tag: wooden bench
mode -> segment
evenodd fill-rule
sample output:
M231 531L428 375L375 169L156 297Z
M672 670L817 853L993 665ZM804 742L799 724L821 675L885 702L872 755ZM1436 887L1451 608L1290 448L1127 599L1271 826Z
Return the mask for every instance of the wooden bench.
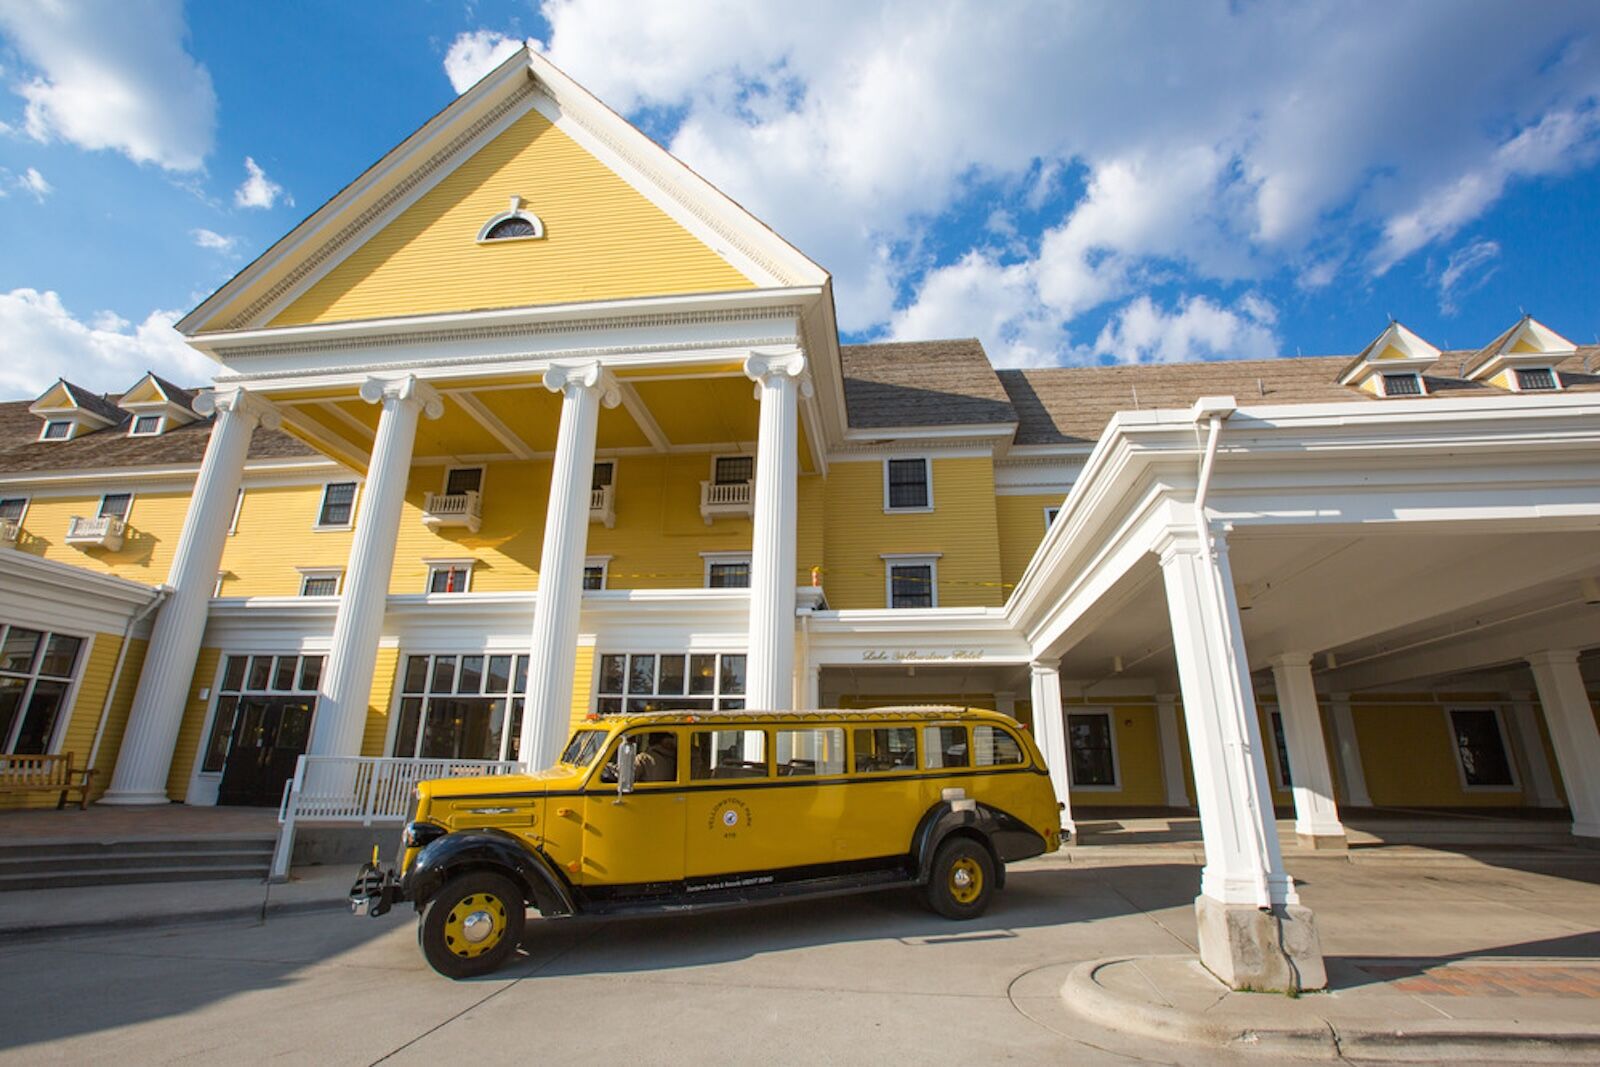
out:
M0 755L0 795L36 792L60 793L56 810L63 808L71 791L78 790L80 810L86 810L91 782L95 772L92 768L73 768L73 754L69 752L61 755Z

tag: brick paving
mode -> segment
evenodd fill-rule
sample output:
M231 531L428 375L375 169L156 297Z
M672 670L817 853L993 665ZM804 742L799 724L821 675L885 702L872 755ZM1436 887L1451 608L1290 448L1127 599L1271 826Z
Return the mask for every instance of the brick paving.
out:
M1362 963L1358 965L1363 972L1388 983L1389 988L1397 992L1441 996L1484 997L1553 997L1567 999L1600 999L1600 964L1499 964L1454 961L1435 964Z

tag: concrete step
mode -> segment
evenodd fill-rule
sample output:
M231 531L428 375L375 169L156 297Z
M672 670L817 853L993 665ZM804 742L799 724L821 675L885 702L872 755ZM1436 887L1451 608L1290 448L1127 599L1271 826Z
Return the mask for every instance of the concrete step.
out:
M225 879L265 879L276 840L269 836L224 835L211 837L143 838L107 841L65 839L21 842L0 846L0 891Z
M194 851L142 851L135 853L110 853L13 857L0 853L0 875L47 874L83 871L101 871L110 879L123 872L155 867L199 869L222 867L253 867L265 871L270 863L272 848L264 848Z
M212 867L208 868L152 866L119 871L109 875L105 872L71 871L37 874L0 874L0 893L8 891L75 887L226 880L245 880L258 884L264 881L267 871L266 864L245 866Z
M239 836L136 838L101 841L88 839L58 839L0 843L0 858L96 855L126 855L144 853L201 853L247 849L272 851L277 837L269 835Z

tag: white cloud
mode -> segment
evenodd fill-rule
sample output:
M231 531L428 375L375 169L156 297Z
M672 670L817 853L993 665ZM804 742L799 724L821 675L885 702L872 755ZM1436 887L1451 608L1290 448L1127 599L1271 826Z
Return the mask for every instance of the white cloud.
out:
M464 92L524 45L522 41L492 31L480 30L458 34L445 55L443 66L452 86L458 94Z
M186 29L179 0L122 0L108 4L41 3L36 0L0 0L0 26L34 73L14 86L26 102L24 123L27 134L41 141L60 139L90 150L112 149L139 163L153 163L172 171L197 171L212 147L215 128L216 98L210 75L185 49Z
M1093 346L1093 353L1124 363L1172 362L1199 359L1230 358L1272 358L1278 354L1278 344L1271 327L1276 320L1276 309L1260 297L1246 295L1234 309L1225 308L1204 297L1191 296L1172 311L1164 311L1147 296L1140 296L1125 306L1103 328Z
M191 236L198 247L205 249L227 253L232 251L236 244L238 239L232 236L225 236L204 228L198 228L191 231Z
M182 315L180 311L154 310L136 327L109 312L98 313L88 325L71 315L55 292L21 288L0 294L0 333L12 358L0 362L0 398L34 398L59 376L96 391L119 391L133 384L147 369L186 385L209 382L216 368L208 359L187 345L171 325Z
M544 0L552 59L619 111L671 114L670 149L834 273L842 329L902 331L938 322L954 291L997 301L993 309L971 309L971 322L1006 322L1017 358L1030 358L1039 318L1067 323L1172 275L1230 286L1283 275L1307 289L1329 285L1341 270L1382 267L1370 251L1382 239L1390 262L1446 236L1491 205L1515 180L1590 160L1600 134L1589 120L1600 85L1600 4L1462 2L1443 24L1431 6L1333 0L1292 5L1197 3L1143 8L1114 3L982 5L964 0L819 0L800 21L784 5L727 0L681 0L673 5L612 0ZM1003 225L954 246L929 240L932 220L952 217L997 184L1016 190L1008 209L1039 213L1018 230L1043 235L1019 254ZM1433 207L1445 190L1487 168L1488 180L1456 206ZM1048 307L1029 310L1017 295L1031 288Z
M234 193L234 202L239 207L259 209L271 209L281 195L292 207L293 199L285 195L282 186L268 178L264 171L252 158L247 156L245 162L247 177Z
M30 167L17 179L18 187L31 194L40 202L53 191L53 188L36 168Z
M893 341L978 336L990 358L999 366L1036 366L1053 364L1062 339L1063 317L1041 302L1031 268L1025 264L1004 265L973 251L957 263L929 273L916 302L894 314L888 335Z
M1479 240L1452 252L1438 278L1441 313L1454 316L1458 311L1457 302L1461 297L1482 286L1494 272L1495 268L1484 269L1501 254L1500 244L1491 240Z

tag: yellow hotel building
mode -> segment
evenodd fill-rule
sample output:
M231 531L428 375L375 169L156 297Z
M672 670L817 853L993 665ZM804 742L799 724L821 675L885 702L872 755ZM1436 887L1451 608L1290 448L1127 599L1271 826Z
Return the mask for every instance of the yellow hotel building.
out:
M1201 897L1224 906L1297 906L1271 827L1274 806L1290 810L1307 847L1342 842L1341 808L1568 809L1573 835L1600 841L1600 740L1594 712L1600 616L1600 355L1526 316L1478 350L1442 352L1396 322L1353 358L997 371L975 340L841 346L828 274L533 52L514 56L361 175L178 324L218 370L200 391L149 376L110 397L61 382L32 403L0 404L0 754L69 753L95 770L99 804L277 804L299 756L549 762L575 718L629 707L817 707L937 701L999 709L1031 725L1050 761L1065 825L1091 808L1198 808L1208 847Z

